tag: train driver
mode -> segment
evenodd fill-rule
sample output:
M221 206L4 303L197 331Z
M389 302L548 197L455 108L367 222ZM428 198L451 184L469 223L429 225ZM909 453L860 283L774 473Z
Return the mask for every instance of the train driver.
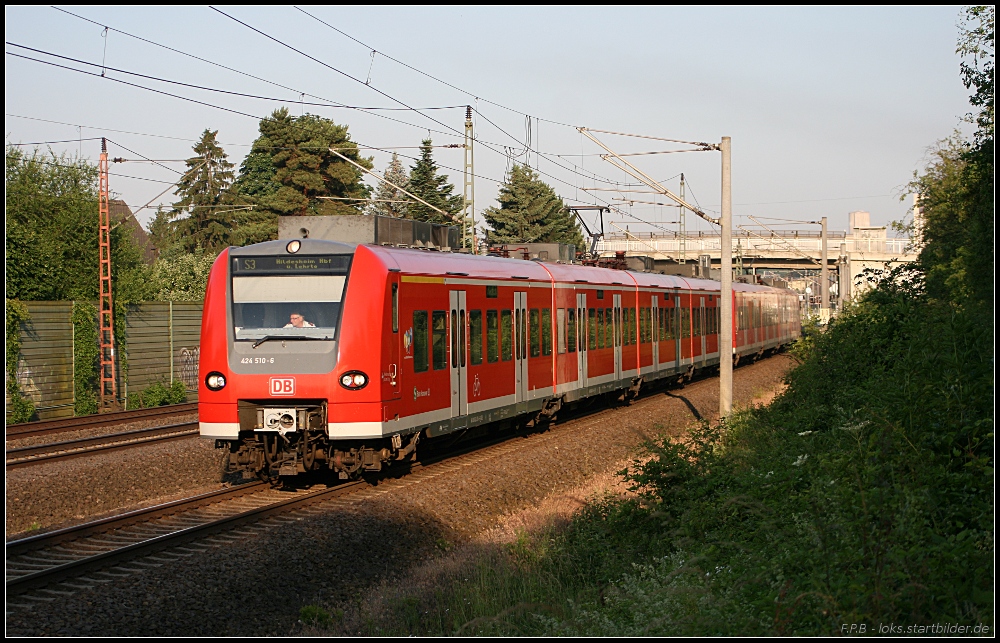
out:
M297 312L290 313L290 323L285 325L284 328L292 328L290 327L300 328L315 327L315 325L305 320L301 313Z

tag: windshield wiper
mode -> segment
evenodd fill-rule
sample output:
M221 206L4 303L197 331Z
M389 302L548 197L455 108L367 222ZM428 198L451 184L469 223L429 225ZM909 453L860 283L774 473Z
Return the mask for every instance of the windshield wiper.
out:
M296 335L266 335L255 342L252 346L253 350L262 344L271 340L287 340L291 341L310 340L324 340L324 337L315 337Z

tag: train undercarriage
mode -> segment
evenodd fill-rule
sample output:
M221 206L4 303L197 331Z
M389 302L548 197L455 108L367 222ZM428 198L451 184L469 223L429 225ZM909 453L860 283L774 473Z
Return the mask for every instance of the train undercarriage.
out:
M419 433L406 436L396 434L380 439L364 440L329 440L326 427L327 409L325 403L277 407L240 402L239 411L241 430L238 440L216 440L217 448L225 449L222 460L222 475L241 472L247 477L270 479L292 476L320 469L332 470L342 479L355 478L362 472L377 472L392 462L413 458L419 438Z

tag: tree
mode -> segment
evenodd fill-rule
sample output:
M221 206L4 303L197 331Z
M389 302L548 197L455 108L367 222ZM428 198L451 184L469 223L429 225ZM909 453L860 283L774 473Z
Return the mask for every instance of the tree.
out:
M512 168L498 196L500 207L491 207L484 211L484 218L492 229L491 240L506 243L523 243L540 242L574 244L579 250L584 248L584 240L575 220L567 209L562 200L549 185L539 179L539 175L528 166L515 164Z
M234 202L230 189L234 179L233 167L224 151L216 141L217 131L205 129L201 139L194 147L195 156L186 160L187 170L179 182L175 193L182 198L174 206L169 216L174 225L173 240L190 253L198 249L218 251L232 244L234 227Z
M965 57L960 66L962 78L967 88L974 90L969 102L979 110L968 118L978 126L972 141L963 141L957 134L938 145L931 163L910 185L910 191L919 194L924 221L921 237L922 248L918 260L925 273L928 294L938 299L991 309L993 301L994 261L994 214L995 210L994 153L995 118L994 111L994 59L995 7L967 7L960 29L958 53Z
M400 218L407 218L409 206L412 202L411 198L400 190L387 183L380 181L368 206L367 213L373 215ZM382 176L392 184L401 188L409 190L409 178L397 154L393 153L392 158Z
M422 141L420 157L411 169L408 191L447 214L443 214L416 201L408 205L409 218L438 224L455 225L461 224L461 216L465 198L461 195L451 195L455 188L443 175L438 175L438 167L432 157L432 142L429 138Z
M97 181L98 169L85 160L64 155L42 154L36 149L29 154L9 144L5 151L6 206L5 273L6 296L11 299L30 300L96 300L98 296L98 226L99 222ZM146 266L127 226L113 226L110 234L114 296L118 302L139 302L149 296L150 282Z
M251 150L252 160L248 158L238 183L244 193L253 195L262 209L274 215L321 215L360 214L371 190L362 182L363 172L336 155L331 148L367 169L374 167L370 159L360 156L357 145L350 138L347 126L339 125L328 119L310 114L294 118L283 107L259 122L260 137L255 141ZM269 156L273 172L270 177L263 160L265 154Z

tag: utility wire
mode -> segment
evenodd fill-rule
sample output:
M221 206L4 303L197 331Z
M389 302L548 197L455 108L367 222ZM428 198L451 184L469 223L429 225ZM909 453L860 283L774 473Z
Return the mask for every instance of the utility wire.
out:
M451 132L441 131L436 131L436 133L459 136L464 135L457 130L447 125L436 119L432 118L403 102L372 86L368 83L363 83L358 79L315 58L265 33L213 7L213 10L255 31L260 34L313 60L358 82L363 84L367 87L371 88L390 99L402 105L404 110L416 111L417 113L429 118L436 123L446 128L451 130ZM183 55L226 69L230 71L268 83L291 91L295 91L303 96L307 94L304 92L298 92L292 88L262 78L215 62L179 50L159 43L115 29L120 33L147 43L152 44ZM591 180L600 180L609 184L615 184L615 182L595 174L594 176L586 177L575 170L575 166L572 170L568 167L562 166L558 163L553 163L558 167L578 175L582 178L591 178ZM68 11L56 7L52 7L60 11L99 26L107 28L106 26ZM516 137L514 137L484 116L477 109L477 113L499 130L507 135L520 144L523 145ZM323 106L343 106L343 104L336 101L330 101L321 97L317 97L310 94L309 95L323 100L327 100L329 104ZM415 124L404 121L400 121L397 119L388 118L391 120L416 127L424 128ZM548 154L543 154L536 150L530 149L530 145L525 147L525 152L529 151L533 151L537 154L541 154L545 156L551 156ZM282 99L272 99L282 102L293 103L291 102L302 102ZM480 140L479 142L489 149L490 142ZM366 111L366 108L353 107L344 105L360 111ZM167 82L173 82L162 78L146 77ZM491 149L495 153L506 156L503 152L495 149ZM198 86L192 86L213 91L221 91L211 88L206 88ZM549 121L549 119L541 119L546 121L564 125L555 121ZM378 116L387 117L381 114L372 114ZM92 63L83 63L86 64L94 64ZM573 185L568 183L566 185ZM545 174L547 176L553 176ZM567 183L560 180L562 182Z
M42 145L77 142L85 141L100 140L101 137L87 137L85 138L80 138L63 140L17 143L7 141L7 144L15 146L23 146Z
M172 93L132 83L119 79L70 67L63 65L7 51L6 54L12 56L37 62L87 75L99 77L130 86L165 95L205 106L212 107L256 119L258 118L257 116L229 108ZM236 19L213 7L213 9L254 31L307 57L322 65L340 73L357 82L361 81L309 55L273 37L268 35L253 27ZM456 135L460 135L464 136L464 133L460 133L453 128L425 114L423 114L405 103L370 85L366 85L389 99L402 105L408 109L428 118L434 122L454 131ZM565 184L569 186L574 185L560 178L545 172L539 171L539 173ZM60 56L18 45L14 43L7 43L14 46L39 52L44 54L58 57L64 59L68 58ZM134 74L149 79L160 80L166 82L176 82L140 74ZM520 143L517 138L511 135L491 121L489 122L515 140ZM480 141L483 146L499 154L504 154L494 149L484 142ZM119 143L115 144L138 156L143 156L131 150ZM612 210L617 211L613 204L603 199L599 199L609 206ZM483 177L481 176L477 178L482 178L502 184L502 181L498 181L489 177ZM71 61L90 65L97 66L96 64L70 59ZM454 171L459 172L460 170L441 165L441 167ZM177 82L178 84L191 87L196 87L189 84ZM174 172L181 173L176 170L163 166L161 166ZM222 90L216 90L222 93L232 93ZM584 178L591 178L585 177L577 172L573 172ZM203 88L211 91L213 88ZM448 132L439 132L443 134L448 134ZM606 181L611 184L615 182ZM372 147L372 149L381 149ZM283 101L286 102L294 102L292 101ZM409 123L406 124L414 125Z
M409 109L440 126L450 130L457 136L464 136L464 132L460 132L456 129L427 114L420 112L403 101L372 85L309 54L237 18L226 13L215 7L209 6L213 10L264 37L305 57L359 84L366 86L384 97ZM520 141L494 124L498 128L516 141ZM503 154L498 150L493 149L494 153ZM526 149L533 151L529 146L525 145ZM573 185L559 179L556 179L569 185ZM489 150L489 145L482 143Z
M407 111L401 108L359 107L333 102L308 102L278 97L265 96L205 86L187 83L183 82L107 66L53 53L7 41L4 41L7 45L68 61L99 68L106 71L110 71L190 88L253 99L301 105L318 106L333 108L343 108L364 111L382 110ZM463 109L467 106L461 105L459 106L442 106L418 108L423 110L442 109Z
M304 95L324 100L322 97L306 94L288 86L239 70L208 59L203 58L163 44L108 26L56 6L52 6L51 8L90 23L152 45L247 77L293 92L297 95ZM403 111L408 108L366 107L351 106L338 103L334 106L346 108L364 110L394 110ZM456 106L439 106L419 108L428 110L443 109L464 108L465 104Z
M368 45L347 33L299 7L294 5L295 9L362 46L368 50L376 53L411 70L473 98L523 116L529 116L538 120L567 127L577 127L566 123L549 119L533 116L521 111L484 98L474 93L463 89L410 65Z

